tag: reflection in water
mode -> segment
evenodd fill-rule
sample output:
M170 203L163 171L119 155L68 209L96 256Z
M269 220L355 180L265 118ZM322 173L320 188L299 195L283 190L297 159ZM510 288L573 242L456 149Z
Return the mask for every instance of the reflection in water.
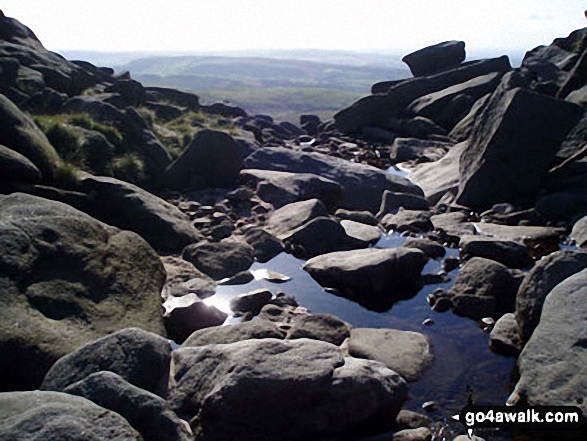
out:
M410 399L404 407L411 410L420 411L424 402L434 400L437 409L430 414L434 420L446 421L447 436L452 426L456 433L463 433L462 426L450 418L461 410L467 401L467 389L471 390L475 404L503 405L511 391L510 378L515 366L515 359L494 354L489 349L489 335L473 320L456 316L451 312L439 313L430 309L426 296L437 288L450 288L459 269L449 272L450 282L425 286L412 298L395 303L383 312L372 311L348 299L334 295L320 286L302 268L304 261L283 253L266 263L255 263L250 270L267 269L292 277L288 282L275 284L265 280L255 280L242 286L219 286L215 295L205 300L225 312L230 313L228 305L230 297L265 287L275 293L281 291L294 296L300 304L314 313L330 313L348 322L355 327L392 328L419 332L428 336L435 355L435 362L420 381L410 384ZM375 245L379 248L384 248L401 246L406 238L394 233L384 237ZM430 260L423 270L423 274L437 274L441 269L441 260ZM458 250L448 248L446 257L458 257ZM434 326L426 326L421 323L428 318L434 319ZM239 319L229 318L226 323L235 323Z

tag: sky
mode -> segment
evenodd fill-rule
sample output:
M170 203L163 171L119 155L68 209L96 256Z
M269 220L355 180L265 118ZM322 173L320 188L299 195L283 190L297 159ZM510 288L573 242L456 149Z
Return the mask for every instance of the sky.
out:
M6 15L17 19L32 29L47 48L54 51L68 50L194 52L247 50L256 49L319 49L406 53L446 40L464 40L468 52L490 52L525 51L542 44L550 44L554 38L567 36L573 30L587 26L585 0L291 0L39 0L2 0L0 6Z

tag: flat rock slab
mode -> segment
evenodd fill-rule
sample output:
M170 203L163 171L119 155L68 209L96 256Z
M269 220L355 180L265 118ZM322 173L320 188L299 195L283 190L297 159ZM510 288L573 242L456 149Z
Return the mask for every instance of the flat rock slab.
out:
M398 373L409 382L419 380L423 373L433 362L433 357L428 339L422 334L415 332L390 329L358 328L353 328L348 344L349 355L359 358L364 358L381 362Z
M510 268L526 268L533 266L533 261L529 255L528 250L525 246L517 242L501 240L493 238L475 235L465 235L460 238L459 248L460 248L462 257L466 258L473 257L482 257L499 262Z
M408 210L402 208L395 214L386 214L381 221L381 224L388 230L393 230L401 233L406 231L415 233L428 231L432 229L433 225L431 222L431 212L418 210Z
M325 205L319 199L310 199L304 201L296 202L286 205L273 212L269 218L267 226L267 230L272 234L281 239L285 237L298 228L315 218L324 216L328 216L328 211Z
M347 235L363 242L367 245L376 243L380 239L381 235L381 231L378 227L350 220L343 220L339 223L344 229Z
M478 235L494 237L503 240L518 242L525 244L534 244L542 242L551 242L558 243L561 236L564 232L564 229L550 227L530 226L514 226L486 223L472 223Z
M211 344L228 344L244 340L253 339L263 339L268 338L281 339L285 338L286 332L280 329L273 322L265 320L252 320L254 321L242 322L231 325L202 329L194 332L189 337L182 345L182 347L204 346Z
M172 409L189 417L196 437L205 441L236 439L247 441L262 439L272 440L283 439L299 440L316 439L326 435L346 433L360 425L369 424L381 427L392 423L406 397L407 389L405 381L395 372L377 362L344 357L338 347L321 341L304 339L286 341L271 339L248 340L230 344L178 349L173 354L175 369L173 376L174 386L170 391L169 402Z
M429 46L404 56L402 59L409 67L414 76L419 76L432 74L447 68L457 65L465 60L466 55L465 50L465 42L461 41L448 41Z
M587 395L587 377L584 372L587 361L587 335L585 323L587 323L587 309L584 302L587 297L587 270L583 270L567 279L555 287L547 297L543 307L540 322L518 359L520 378L509 401L516 402L520 397L530 405L545 405L554 406L559 405L578 406L583 412L587 412L587 403L584 399Z
M12 392L0 393L0 438L7 440L27 440L34 439L84 441L88 440L137 441L143 440L140 434L119 414L103 408L84 398L64 393L43 391L32 391L30 392Z

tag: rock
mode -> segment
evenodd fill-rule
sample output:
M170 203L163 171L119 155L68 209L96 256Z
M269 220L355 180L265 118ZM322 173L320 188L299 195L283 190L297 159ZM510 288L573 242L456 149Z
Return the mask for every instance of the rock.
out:
M21 111L16 105L3 95L0 95L0 125L3 129L0 132L0 144L20 154L30 160L41 172L45 178L52 178L60 161L59 156L42 131L36 126L34 122Z
M446 69L457 65L463 61L466 57L465 50L465 43L462 41L447 41L431 46L427 47L411 53L403 57L402 61L406 63L415 77L433 74Z
M169 103L176 106L185 107L190 110L197 111L199 110L199 97L194 94L181 91L175 89L160 87L145 87L146 98L151 101L161 101Z
M557 285L546 298L539 323L518 359L520 378L508 403L515 403L521 399L529 405L568 406L578 406L583 412L587 411L587 403L583 400L587 393L584 372L587 354L585 350L585 338L584 325L587 318L584 298L587 294L587 270L583 270Z
M521 343L518 331L518 325L514 313L506 313L495 323L490 335L490 349L495 352L500 354L507 355L517 356L521 349Z
M205 129L198 132L179 157L167 167L163 180L170 189L183 189L187 187L196 189L211 188L229 188L235 185L243 165L243 160L238 146L233 138L226 133Z
M282 239L287 236L293 231L314 219L321 216L328 216L328 212L324 204L319 199L311 199L305 201L297 202L289 204L275 211L269 218L267 225L267 230L279 238Z
M556 150L567 134L578 121L582 113L581 107L522 89L517 88L507 92L494 94L479 117L468 144L461 155L459 164L460 174L459 191L457 197L458 204L481 210L489 208L495 203L506 202L522 205L534 199L542 178L550 163L555 158Z
M457 84L463 83L473 78L493 72L508 72L511 68L507 55L497 58L470 62L433 75L409 79L393 86L384 94L378 94L365 97L355 103L351 106L339 112L334 116L336 127L344 133L357 132L361 127L372 126L386 128L390 118L395 118L412 102L418 98L447 88Z
M365 247L369 245L366 241L354 237L347 234L344 227L338 222L327 217L318 217L308 222L292 231L286 236L281 236L296 257L305 259L332 252L341 251L346 251Z
M474 257L463 265L449 293L453 297L454 311L458 314L478 320L485 317L499 317L505 313L514 311L515 299L521 280L513 275L513 273L500 263L480 257Z
M349 355L359 358L364 358L381 362L389 368L399 374L405 379L410 382L420 379L423 373L432 363L433 357L428 339L422 334L415 332L390 329L358 328L352 329L348 347Z
M415 412L403 409L399 413L396 419L397 426L401 429L416 429L422 427L431 427L432 420L428 416Z
M178 257L172 256L163 256L161 258L167 274L167 278L162 293L163 300L171 296L180 297L192 293L196 294L199 298L203 299L214 295L216 286L215 282L209 277L198 270L190 263Z
M475 235L465 235L461 237L459 245L462 257L465 259L476 256L496 261L510 268L527 268L532 266L534 262L528 253L527 248L519 243L511 241L500 240L493 238Z
M378 226L379 222L373 214L368 211L352 211L343 209L339 209L335 211L335 216L342 220L349 220L368 225L374 226Z
M414 238L410 237L405 241L403 246L407 248L419 249L425 253L428 258L437 259L443 257L446 253L445 248L440 244L436 242L426 238Z
M473 436L471 439L468 435L460 435L453 439L455 440L452 441L486 441L482 438L474 435Z
M9 182L13 181L17 182L34 183L40 182L42 178L41 172L39 170L29 159L13 150L1 145L0 146L0 182Z
M331 253L315 257L307 261L303 268L322 286L340 289L343 296L351 297L361 303L376 307L384 301L383 307L390 306L396 296L401 294L414 285L427 261L425 254L419 250L403 248L387 249L366 249Z
M424 195L431 204L436 204L448 193L453 193L456 195L459 183L459 164L460 156L467 146L466 142L453 146L443 158L437 161L420 165L410 173L408 179L415 184L422 188Z
M164 335L160 295L165 279L165 272L159 257L146 242L134 233L116 230L67 205L33 196L16 193L8 196L0 196L0 250L0 358L10 357L12 363L0 365L0 390L9 390L38 387L44 375L55 361L83 344L125 327L136 326Z
M516 301L516 318L522 343L527 342L539 323L545 299L554 287L569 277L587 268L587 253L568 250L553 253L540 259L536 264L526 275L518 291Z
M431 221L431 215L430 211L406 210L402 208L396 214L387 214L382 218L381 223L388 231L393 230L401 233L406 231L413 232L421 232L430 230L434 227Z
M477 234L496 238L503 240L517 242L525 244L528 248L535 247L539 244L550 245L557 248L560 238L564 231L560 229L551 227L529 226L516 226L502 225L484 222L472 223Z
M575 223L572 230L570 237L576 242L577 246L583 248L587 247L587 215Z
M472 100L466 102L471 104L465 106L459 113L464 116L469 112L475 101L485 95L493 92L499 84L503 73L501 72L493 72L488 74L473 78L463 83L457 84L450 87L418 98L409 105L407 110L413 114L422 116L430 119L450 129L449 125L450 121L443 121L439 118L444 110L455 98L461 94L467 94Z
M326 435L352 432L367 427L380 427L389 424L398 412L407 392L406 384L399 375L376 362L343 357L338 347L324 342L306 339L286 341L271 339L243 341L226 345L212 345L196 348L184 348L174 351L174 385L169 396L170 407L183 414L193 416L191 424L197 438L207 441L234 439L245 441L257 439L282 439L285 433L292 440L316 439Z
M450 212L448 213L444 213L432 216L431 219L435 230L439 230L450 236L458 238L464 235L475 234L475 229L474 224L468 221L468 216L461 212Z
M363 242L367 245L374 244L379 240L381 236L381 232L378 227L357 222L350 220L343 220L339 223L344 229L346 235Z
M171 347L168 340L155 334L136 328L127 328L96 340L85 345L58 360L51 368L45 377L40 389L44 390L63 391L67 386L82 380L91 374L101 371L110 371L116 373L132 384L153 393L160 393L166 389L162 382L166 380L169 370Z
M92 176L82 179L82 186L91 196L93 209L90 214L104 222L119 228L136 232L157 250L164 252L179 251L190 244L200 241L202 237L190 222L189 217L180 211L177 207L150 193L134 185L113 178Z
M286 332L278 328L273 322L266 320L253 320L251 321L241 322L231 325L202 329L194 332L183 342L182 347L206 346L212 344L228 344L251 339L264 339L268 338L279 339L285 339Z
M139 432L145 441L186 441L194 439L186 424L167 408L165 400L157 395L148 392L131 384L117 374L107 371L101 371L91 374L80 381L70 385L65 389L66 393L87 399L102 407L120 415L129 422L131 426Z
M233 276L242 271L248 270L252 264L254 260L252 247L244 243L223 240L217 243L201 243L190 245L183 250L182 258L190 262L198 269L215 280L220 280L224 278Z
M437 135L444 136L448 134L447 130L440 126L430 119L421 116L417 116L410 119L405 119L400 122L401 131L403 135L416 138L425 138L437 136Z
M260 169L284 171L295 173L311 173L338 183L343 188L343 197L339 204L340 208L352 210L367 210L374 213L378 210L381 200L381 195L384 190L414 194L421 194L421 190L406 179L386 172L364 164L352 163L343 159L316 153L308 153L280 148L263 148L258 150L245 160L246 167Z
M231 298L230 303L230 307L234 312L249 313L254 316L258 315L261 309L273 299L273 294L268 290L264 289L260 289Z
M306 314L294 318L292 323L293 325L287 335L287 339L296 339L305 338L324 341L339 346L350 336L351 325L330 314Z
M246 169L241 172L241 177L257 183L257 188L256 192L260 199L273 205L276 209L291 203L312 199L320 199L327 207L335 207L341 199L343 194L342 187L337 183L331 180L309 173L292 173L280 171Z
M374 142L380 142L386 144L392 144L399 134L375 127L363 127L361 130L361 134L363 139Z
M200 329L222 325L228 316L228 315L213 306L206 305L196 294L191 293L180 297L169 297L164 304L166 311L164 315L165 324L169 337L177 343L181 343L195 331Z
M223 103L216 103L209 106L202 106L200 107L205 113L224 116L224 117L229 118L246 117L247 113L242 109L238 107L234 106L230 106Z
M380 208L376 218L382 218L385 214L397 212L398 209L403 208L407 210L428 210L429 206L427 200L420 196L403 193L397 193L386 190L383 194Z
M475 102L466 115L462 117L460 121L456 123L450 132L449 137L460 143L467 140L470 136L473 129L476 118L481 112L491 96L491 94L486 94Z
M454 145L453 143L438 141L434 141L426 139L410 138L401 138L399 137L394 140L391 149L390 158L394 163L399 163L417 159L428 149L433 148L444 148L448 149Z
M283 242L265 230L260 228L250 228L245 233L245 240L254 250L254 256L257 261L263 263L267 262L279 254L284 251Z
M116 413L103 408L84 398L79 397L64 393L41 391L31 391L29 392L14 392L0 393L0 438L7 440L24 440L41 439L61 441L69 440L74 441L99 440L126 441L143 440L141 436L123 417Z
M398 432L394 433L392 441L432 441L432 433L429 428L421 427L420 428L408 429L402 430Z

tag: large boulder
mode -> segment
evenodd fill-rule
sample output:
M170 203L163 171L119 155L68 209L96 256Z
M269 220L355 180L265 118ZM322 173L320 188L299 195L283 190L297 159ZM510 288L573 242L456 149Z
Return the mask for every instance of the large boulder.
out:
M178 349L173 354L175 369L173 377L175 385L170 391L169 402L174 410L191 418L191 425L197 438L206 441L217 441L230 439L249 440L299 440L316 439L330 434L351 433L367 428L390 426L407 394L406 382L396 373L377 362L344 357L337 346L320 341L304 339L288 341L265 339L243 341L230 344Z
M243 159L239 148L234 139L227 133L205 129L197 133L179 157L166 169L163 181L170 188L174 189L193 188L197 189L208 188L229 188L234 186L243 167Z
M57 359L87 342L128 326L136 326L164 335L160 293L165 280L165 272L159 257L147 243L134 233L110 227L67 205L32 196L17 193L7 196L0 196L0 340L0 356L12 362L0 364L0 390L11 390L37 387L48 369Z
M447 41L426 47L411 53L403 57L402 61L406 63L415 77L433 74L451 67L455 66L464 61L466 56L465 49L465 42L461 41Z
M499 318L505 313L514 311L517 291L522 279L500 263L480 257L473 257L463 265L449 293L453 298L454 310L457 314L475 319L481 319L485 317Z
M520 336L523 343L528 341L539 323L545 300L554 287L572 275L587 268L587 253L568 250L563 250L551 254L542 258L526 275L518 291L516 301L516 319L518 323Z
M310 221L319 217L328 216L328 211L325 205L319 199L310 199L308 200L291 203L284 206L272 213L268 220L267 227L268 231L281 239L289 235L293 231Z
M245 159L245 164L247 168L284 171L295 173L312 173L331 180L338 183L343 188L343 197L339 204L340 208L355 210L368 210L374 213L378 210L383 190L415 194L422 194L421 190L405 178L386 173L382 170L363 164L352 163L343 159L316 153L308 153L281 148L261 148Z
M108 371L116 373L127 381L136 386L151 392L164 392L166 388L161 381L166 381L169 369L171 346L168 340L155 334L136 328L127 328L86 344L61 358L54 364L46 375L40 389L45 390L62 391L68 386L81 380L94 373L102 371Z
M522 89L518 88L504 93L495 93L478 119L468 144L460 158L460 179L457 203L476 209L486 209L497 203L510 202L519 205L526 205L534 199L542 178L555 156L557 148L581 116L583 111L579 106Z
M37 127L33 121L22 112L16 105L3 95L0 94L0 126L3 128L0 131L0 144L1 144L29 159L41 172L45 178L52 178L60 161L59 156L42 131Z
M482 257L496 261L510 268L527 268L533 266L533 261L529 255L528 250L525 246L517 242L502 240L476 235L465 235L460 237L459 247L461 251L461 256L465 259L472 257Z
M322 286L339 289L341 295L352 298L362 304L378 309L388 309L396 298L403 295L413 287L427 261L426 255L421 250L405 248L385 249L368 248L361 250L345 251L330 253L315 257L307 261L303 268Z
M356 132L366 126L379 126L385 129L388 125L390 118L395 118L412 102L418 98L447 88L486 74L494 72L508 72L511 68L507 55L497 58L475 61L461 65L433 75L415 78L403 81L390 88L387 93L367 96L358 101L351 106L339 112L334 116L337 128L343 132Z
M115 412L125 418L141 435L145 441L188 441L193 439L184 422L168 409L165 400L158 396L131 384L119 375L109 371L102 371L92 374L82 380L70 385L65 389L66 393L85 398L104 408Z
M13 150L1 145L0 146L0 183L11 182L39 183L42 178L41 172L39 170L29 159Z
M134 185L113 178L88 176L82 182L83 188L90 195L93 209L90 214L104 222L122 229L133 231L140 235L156 250L167 252L179 251L189 244L197 242L203 238L190 222L189 217L173 205L154 195Z
M109 440L116 441L143 441L141 435L119 414L99 406L84 398L64 393L43 391L32 391L30 392L14 392L0 393L0 439L7 440L28 440L39 439L61 441Z
M557 285L548 295L544 304L539 324L517 360L520 378L511 397L508 401L514 404L518 399L531 405L543 405L553 406L557 405L578 406L583 412L587 412L587 402L583 399L587 394L587 385L585 371L587 360L585 325L587 318L587 309L584 304L587 293L587 270L583 270Z
M349 355L359 358L364 358L381 362L408 381L415 381L421 378L423 372L433 363L433 357L428 339L421 333L391 329L359 328L353 328L348 343Z
M256 192L260 199L273 205L276 209L288 204L309 199L318 199L324 202L328 207L335 207L342 197L342 189L340 185L332 180L308 173L292 173L279 171L246 169L241 172L241 176L247 180L254 182L257 185Z
M438 151L448 149L454 145L454 143L450 142L413 138L405 138L397 137L393 142L391 149L390 158L393 162L398 163L417 159L423 156L428 152L433 151Z

